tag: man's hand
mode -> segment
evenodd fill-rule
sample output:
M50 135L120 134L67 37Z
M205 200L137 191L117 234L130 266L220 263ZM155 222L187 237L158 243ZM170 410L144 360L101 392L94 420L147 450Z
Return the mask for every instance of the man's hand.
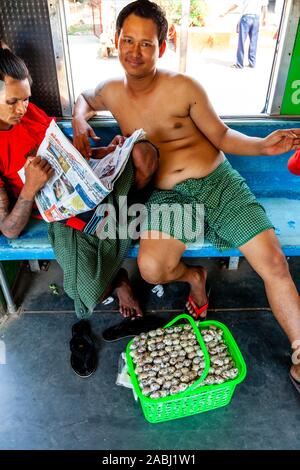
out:
M21 192L24 199L33 200L36 194L54 174L54 170L48 162L48 161L38 156L28 159L24 168L25 168L25 181L24 186Z
M40 157L29 157L25 165L25 182L17 201L11 212L9 214L9 202L7 194L4 188L0 188L0 230L7 238L17 238L24 228L29 220L32 209L34 198L38 190L42 188L46 182L50 179L54 171L48 162Z
M110 145L106 147L102 147L92 148L91 151L91 158L96 159L100 159L106 156L110 153L114 151L116 147L116 145Z
M300 145L300 129L289 129L285 130L278 130L272 133L268 136L262 140L262 146L261 155L275 155L298 149Z
M116 135L107 147L103 147L91 148L91 157L95 159L100 159L104 157L115 150L116 147L119 146L121 147L126 139L125 137L120 135Z
M121 146L120 147L124 144L124 143L126 139L125 137L120 135L116 135L110 143L109 145Z
M73 144L78 150L85 158L89 158L92 156L92 152L89 141L89 137L96 141L102 140L97 136L89 124L85 120L74 117L72 122L73 130Z

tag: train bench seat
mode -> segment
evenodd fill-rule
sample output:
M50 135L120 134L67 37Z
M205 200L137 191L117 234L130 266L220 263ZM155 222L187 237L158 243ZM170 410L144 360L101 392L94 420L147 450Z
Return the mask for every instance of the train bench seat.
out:
M274 225L284 252L286 256L300 256L300 178L289 173L287 167L288 153L273 157L251 156L240 156L226 155L230 162L245 178L251 189L264 206ZM19 238L15 239L8 239L0 234L0 261L17 260L30 260L33 265L39 260L53 260L55 256L47 236L47 223L40 220L32 220ZM224 120L230 127L247 135L263 137L277 129L281 129L293 127L300 127L300 120L291 120L262 118L263 119L232 120ZM238 249L232 249L220 252L209 243L205 241L204 246L194 243L187 246L184 257L196 258L211 257L230 257L229 268L237 268L239 256L243 256ZM101 144L106 145L120 131L116 122L112 119L93 120L91 123L97 134L102 137ZM7 305L7 313L14 313L16 308L12 299L3 268L0 262L0 281ZM57 122L67 137L72 138L72 129L70 120L61 120ZM131 258L137 257L138 249L138 244L134 244L129 250L127 256Z

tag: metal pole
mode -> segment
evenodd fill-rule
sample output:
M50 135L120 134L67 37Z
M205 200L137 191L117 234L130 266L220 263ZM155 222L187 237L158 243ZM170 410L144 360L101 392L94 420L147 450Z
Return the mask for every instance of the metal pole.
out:
M17 314L17 308L12 298L7 279L2 263L0 261L0 283L3 293L7 306L7 312L10 314Z
M189 26L190 6L190 0L182 0L182 19L180 33L180 53L179 72L181 73L185 73L186 71L187 47L188 49L188 30Z

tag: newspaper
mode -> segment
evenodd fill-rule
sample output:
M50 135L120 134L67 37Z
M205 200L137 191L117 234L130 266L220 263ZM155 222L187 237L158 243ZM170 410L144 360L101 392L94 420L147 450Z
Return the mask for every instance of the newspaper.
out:
M130 137L126 139L122 146L117 146L114 151L103 158L86 160L70 142L53 120L47 129L45 137L36 154L48 160L54 171L54 175L37 194L35 200L43 219L47 222L59 221L93 209L113 190L114 184L124 169L134 144L145 136L143 129L136 130ZM25 172L23 167L19 172L21 179L25 182Z

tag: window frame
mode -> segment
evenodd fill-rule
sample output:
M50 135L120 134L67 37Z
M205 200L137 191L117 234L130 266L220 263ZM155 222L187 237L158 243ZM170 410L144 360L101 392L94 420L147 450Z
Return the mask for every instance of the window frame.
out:
M49 17L52 36L54 55L60 98L62 113L62 117L72 117L72 110L75 100L73 84L72 72L66 23L66 15L63 0L47 0L48 2Z
M256 115L242 114L244 115L221 115L222 118L232 117L234 119L264 118L269 117L273 118L278 116L285 117L285 115L280 115L280 111L291 61L292 53L300 17L300 0L285 0L284 2L276 47L265 101L264 112ZM72 72L66 22L66 14L64 4L64 0L48 0L48 4L50 21L54 51L62 112L63 117L71 117L75 99L72 76Z
M266 113L272 117L280 116L281 117L290 115L280 115L282 103L285 92L286 85L292 57L293 50L296 38L298 27L300 27L299 18L300 20L300 0L285 0L283 10L279 31L279 36L277 44L277 49L275 52L266 101Z

